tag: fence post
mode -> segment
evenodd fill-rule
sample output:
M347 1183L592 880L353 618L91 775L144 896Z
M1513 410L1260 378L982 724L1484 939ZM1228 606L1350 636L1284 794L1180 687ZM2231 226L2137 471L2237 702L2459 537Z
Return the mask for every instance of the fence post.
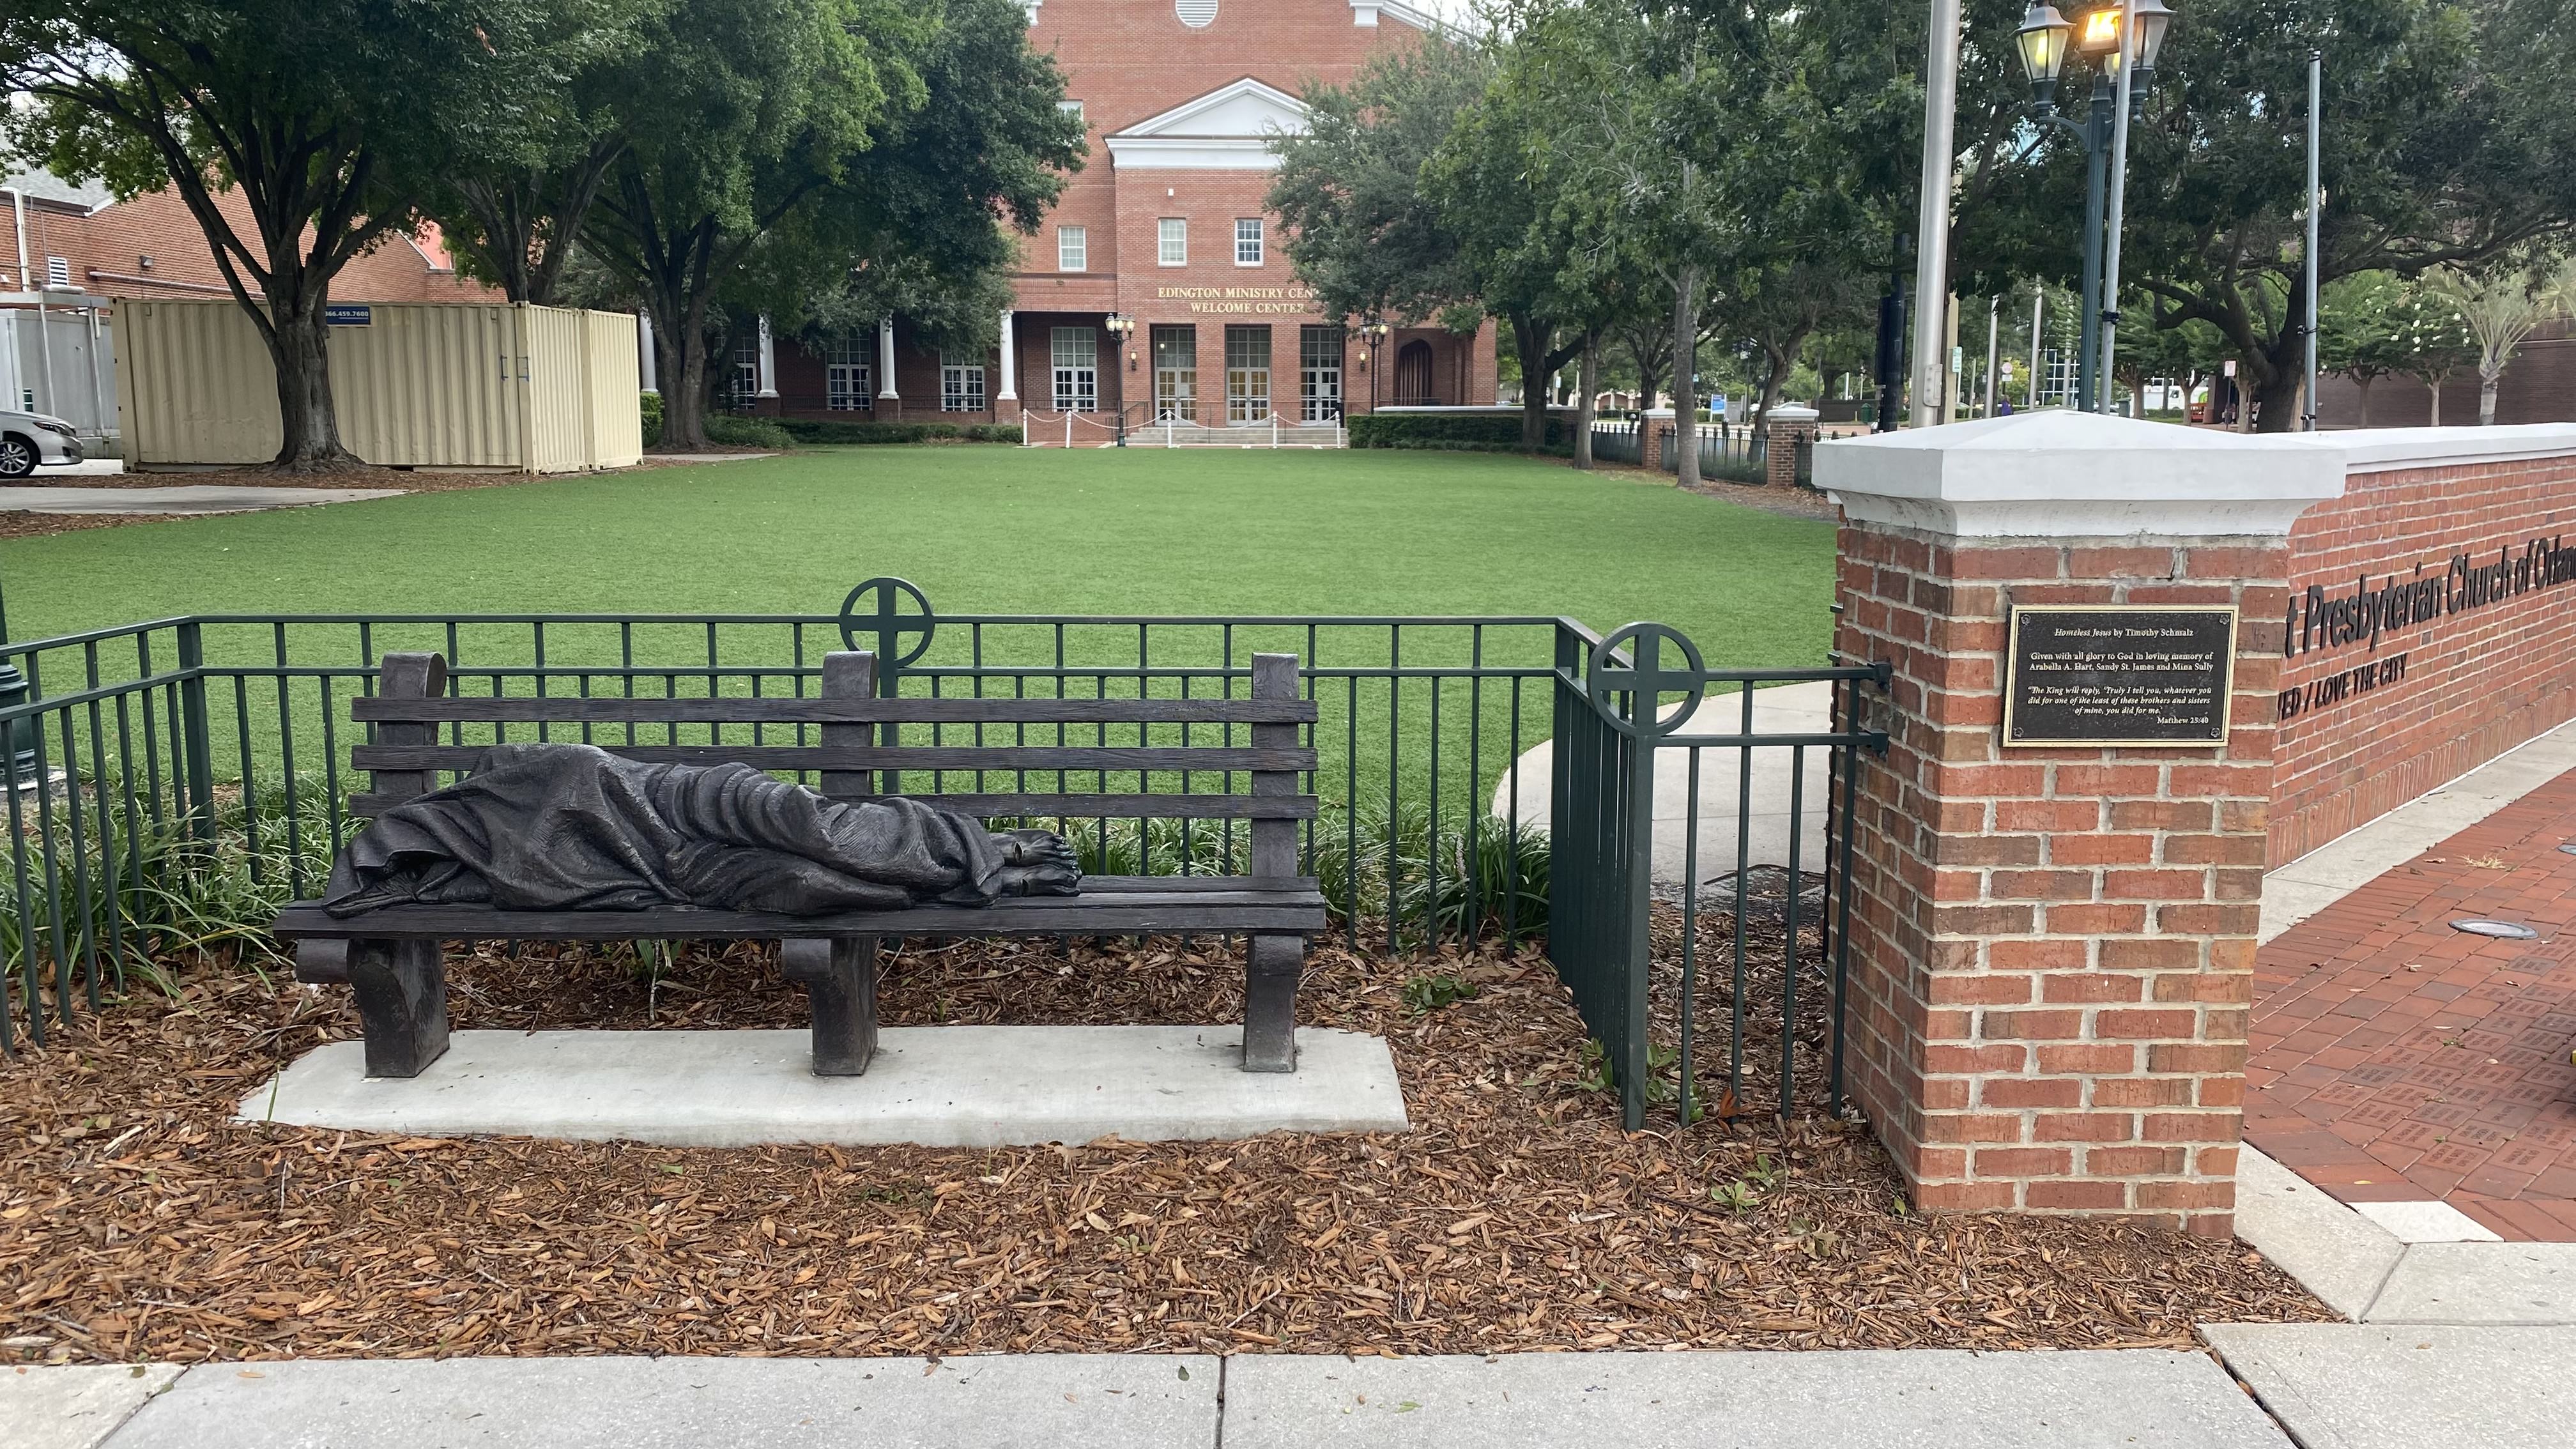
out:
M184 773L184 805L190 821L190 832L200 845L211 847L214 835L210 720L203 672L205 665L201 624L190 619L176 626L178 661L183 675L180 686L181 717L178 721Z

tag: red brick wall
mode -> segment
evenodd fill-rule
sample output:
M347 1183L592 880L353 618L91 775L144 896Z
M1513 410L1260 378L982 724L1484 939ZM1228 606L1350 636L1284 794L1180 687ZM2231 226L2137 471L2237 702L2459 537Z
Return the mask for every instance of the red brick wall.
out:
M1838 647L1846 658L1891 660L1889 755L1863 769L1855 848L1847 1081L1925 1208L2140 1214L2217 1235L2230 1231L2247 1012L2264 853L2287 551L2276 542L2198 546L1963 545L1903 529L1847 524L1840 532ZM2019 603L2231 603L2242 609L2230 735L2224 749L2004 749L1998 744L2007 610Z
M2576 551L2576 455L2551 458L2354 473L2342 498L2310 508L2291 533L2295 598L2281 709L2269 861L2283 864L2576 715L2576 580L2533 584L2494 603L2338 643L2302 629L2314 587L2328 603L2352 597L2362 578L2376 591L2391 579L2441 578L2461 553L2490 568L2503 548L2518 560L2532 539L2553 539ZM2391 662L2403 658L2402 675L2390 681Z

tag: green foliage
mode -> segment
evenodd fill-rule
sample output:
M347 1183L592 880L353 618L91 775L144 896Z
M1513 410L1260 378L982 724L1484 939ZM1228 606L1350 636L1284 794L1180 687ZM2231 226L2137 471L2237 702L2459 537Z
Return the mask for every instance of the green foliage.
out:
M0 152L21 151L67 179L103 179L120 197L171 188L192 213L272 355L284 433L279 462L305 468L346 462L327 385L328 332L321 309L332 279L355 257L416 223L423 177L460 166L513 167L530 163L528 111L567 82L572 59L628 18L615 0L537 0L500 7L450 0L17 0L0 10L0 91L24 92L0 111Z
M725 446L787 451L795 447L796 439L777 420L763 417L735 415L712 415L704 420L704 431L708 442Z
M1345 420L1352 448L1387 448L1462 451L1520 451L1523 445L1522 419L1514 413L1375 413L1351 416ZM1545 422L1541 451L1564 455L1572 453L1571 422L1552 413Z
M1015 424L966 424L939 422L864 423L805 419L780 419L777 424L796 442L815 445L867 445L951 442L1020 444L1023 440L1022 428Z
M640 395L643 447L649 450L658 446L661 438L663 419L662 397L658 392L645 392Z
M1456 1003L1475 999L1479 989L1472 983L1452 973L1415 974L1406 980L1401 991L1402 1004L1407 1013L1417 1017Z

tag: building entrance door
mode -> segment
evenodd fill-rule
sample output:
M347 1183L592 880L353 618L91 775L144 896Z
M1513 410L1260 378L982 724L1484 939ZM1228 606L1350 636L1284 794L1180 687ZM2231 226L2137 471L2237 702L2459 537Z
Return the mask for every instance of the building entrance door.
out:
M1196 422L1195 375L1195 326L1153 326L1150 336L1154 371L1156 421Z
M1095 329L1090 327L1056 327L1051 331L1051 353L1055 410L1062 412L1091 412L1097 409L1097 350Z
M1337 422L1342 414L1342 373L1345 342L1342 328L1310 325L1300 329L1300 418L1306 422Z
M1271 329L1265 325L1230 325L1225 330L1227 406L1227 422L1236 425L1266 422L1271 412Z

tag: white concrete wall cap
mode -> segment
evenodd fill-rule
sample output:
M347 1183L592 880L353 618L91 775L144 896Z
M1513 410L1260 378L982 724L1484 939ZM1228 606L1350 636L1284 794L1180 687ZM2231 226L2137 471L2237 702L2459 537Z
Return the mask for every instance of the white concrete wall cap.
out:
M2434 428L2373 428L2334 432L2321 436L2344 451L2349 473L2367 473L2419 468L2472 465L2539 457L2576 455L2576 422L2493 426L2449 426Z
M1808 421L1817 419L1820 415L1816 408L1794 403L1782 403L1772 408L1767 415L1768 419L1790 421Z
M2344 459L2328 435L2244 435L2065 410L2045 410L1977 421L1825 441L1815 448L1815 485L1835 496L1849 518L1962 537L2001 538L2283 536L2304 509L2344 491Z

